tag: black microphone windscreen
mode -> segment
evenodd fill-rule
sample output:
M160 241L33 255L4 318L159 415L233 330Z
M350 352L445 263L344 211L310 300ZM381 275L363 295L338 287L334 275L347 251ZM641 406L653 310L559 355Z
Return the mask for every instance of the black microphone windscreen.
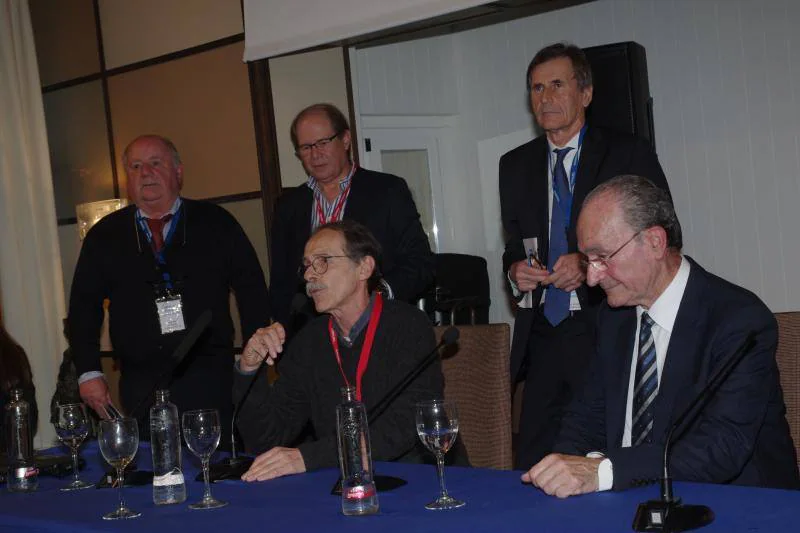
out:
M459 339L460 333L459 329L454 326L450 326L443 334L441 338L441 343L445 346L453 344Z
M301 311L308 301L308 297L301 293L295 293L290 306L290 316L295 314Z

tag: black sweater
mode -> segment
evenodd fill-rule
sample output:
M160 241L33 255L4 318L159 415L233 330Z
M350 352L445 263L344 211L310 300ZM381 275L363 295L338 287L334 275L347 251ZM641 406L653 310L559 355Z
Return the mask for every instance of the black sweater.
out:
M336 418L335 410L341 399L340 389L344 384L328 335L328 315L315 319L294 338L280 362L280 378L270 387L265 375L260 375L241 410L237 425L249 452L260 453L276 446L286 446L294 441L309 420L313 426L315 440L298 445L307 470L337 466ZM412 305L387 299L384 305L368 366L362 380L362 399L368 411L421 360L435 348L435 337L428 318ZM443 397L443 377L438 357L388 408L370 427L373 460L398 460L420 462L426 457L416 433L414 407L416 401ZM356 368L366 332L365 327L349 348L340 341L341 364L350 382L354 387ZM251 376L237 374L234 381L234 401L238 402L250 382Z
M235 219L224 209L211 203L184 199L172 240L165 249L167 269L181 294L187 331L161 335L155 304L154 282L160 279L153 253L146 238L135 222L136 206L130 206L107 216L91 229L82 246L72 285L69 312L70 341L78 374L100 369L99 342L104 297L110 300L110 333L115 355L121 359L121 392L123 405L130 410L151 387L154 380L167 365L168 359L187 332L206 309L212 311L212 323L188 356L173 385L171 399L182 410L204 407L230 411L231 369L233 358L233 325L230 313L230 289L235 292L242 323L242 332L245 339L269 320L268 297L264 277L252 245Z

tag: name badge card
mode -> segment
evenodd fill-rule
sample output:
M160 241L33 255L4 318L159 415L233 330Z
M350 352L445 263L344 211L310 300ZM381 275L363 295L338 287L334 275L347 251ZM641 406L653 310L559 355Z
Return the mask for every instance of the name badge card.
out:
M169 294L155 300L162 335L178 331L182 331L186 329L183 313L182 304L182 300L180 294Z

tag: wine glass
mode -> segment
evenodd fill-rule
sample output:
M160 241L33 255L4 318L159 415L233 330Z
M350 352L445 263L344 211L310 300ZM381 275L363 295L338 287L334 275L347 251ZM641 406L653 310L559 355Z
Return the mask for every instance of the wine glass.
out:
M59 490L68 491L82 489L94 486L93 484L79 479L79 456L78 449L88 434L90 422L84 404L80 403L70 403L68 404L59 404L57 408L57 420L55 426L57 435L61 442L70 449L73 463L73 481Z
M458 414L455 403L440 400L417 402L415 415L417 432L423 444L436 455L438 476L440 487L440 494L437 499L427 504L425 508L431 510L442 510L458 508L464 506L465 502L455 499L448 495L445 485L444 476L444 456L456 441L458 430Z
M217 500L211 496L209 477L209 461L211 456L216 449L220 441L221 429L219 413L216 409L204 409L184 412L182 420L183 432L187 445L192 452L201 459L205 485L204 496L200 502L189 505L189 509L212 509L227 506L228 502Z
M139 441L138 424L135 418L116 418L115 419L101 420L99 426L99 445L102 455L109 464L116 469L119 492L119 506L117 510L103 515L102 519L109 520L135 518L140 516L141 512L135 512L126 507L123 499L124 469L133 459L137 453Z

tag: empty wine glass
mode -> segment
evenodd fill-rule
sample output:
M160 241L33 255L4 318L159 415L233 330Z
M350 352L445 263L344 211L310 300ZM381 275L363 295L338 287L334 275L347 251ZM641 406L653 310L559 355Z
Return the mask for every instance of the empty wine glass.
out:
M109 520L135 518L140 516L141 512L135 512L126 507L123 499L124 469L133 459L137 453L139 441L138 425L135 418L116 418L101 421L99 425L99 445L102 455L109 464L116 469L119 492L119 506L117 510L103 515L102 519Z
M417 432L422 442L436 457L440 491L439 497L425 506L426 509L435 510L455 509L464 506L465 502L455 499L448 495L445 485L444 474L444 456L456 441L458 430L458 414L455 403L440 400L417 402L415 416Z
M58 404L57 411L57 418L55 426L57 435L61 442L69 448L71 453L73 466L73 481L60 490L67 491L89 488L95 485L79 478L79 447L88 435L90 422L84 404L80 403Z
M201 458L205 485L204 496L200 502L189 505L189 509L211 509L227 506L228 502L217 500L211 496L209 477L209 464L210 458L220 442L221 428L219 414L216 409L204 409L184 412L182 419L183 431L187 445L192 453Z

